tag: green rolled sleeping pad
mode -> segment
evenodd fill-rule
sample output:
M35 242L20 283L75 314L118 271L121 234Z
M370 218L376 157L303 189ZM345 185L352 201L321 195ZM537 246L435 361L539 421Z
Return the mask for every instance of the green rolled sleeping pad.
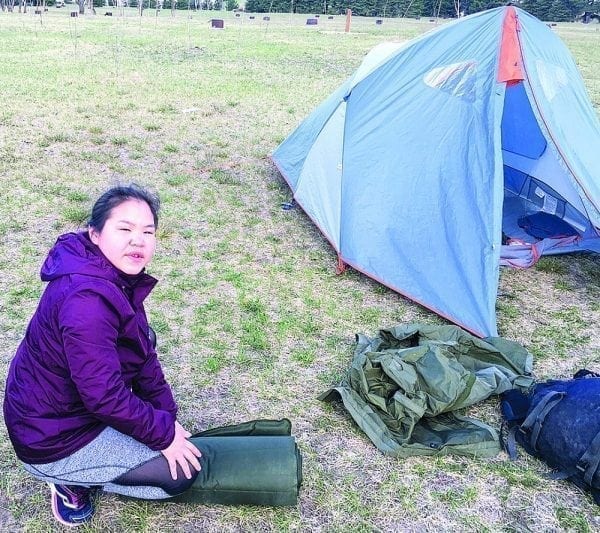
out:
M283 506L293 506L297 504L299 488L302 482L302 459L294 438L291 434L291 424L288 419L281 420L256 420L236 425L211 429L194 435L189 439L202 453L200 460L202 468L190 489L174 498L173 501L209 504Z

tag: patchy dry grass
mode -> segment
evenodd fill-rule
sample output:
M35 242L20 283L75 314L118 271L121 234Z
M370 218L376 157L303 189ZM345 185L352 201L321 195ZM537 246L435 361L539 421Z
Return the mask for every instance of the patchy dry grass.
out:
M0 373L3 377L43 288L38 278L39 265L58 234L80 228L96 195L111 184L134 181L153 187L163 199L159 252L149 271L162 280L148 301L149 316L158 334L162 363L180 404L183 423L193 430L260 417L290 417L305 460L305 483L296 509L225 508L126 501L103 495L89 531L286 531L290 530L345 531L498 531L599 530L600 516L589 498L571 485L543 478L544 465L526 456L511 464L503 454L489 462L454 458L396 460L379 454L338 405L322 405L314 398L344 375L352 356L354 335L403 322L444 323L441 319L354 271L336 277L334 253L300 209L281 210L291 193L266 157L309 111L353 72L367 50L383 40L412 38L433 26L427 21L390 20L377 27L372 19L355 19L351 35L343 34L343 19L322 20L318 28L305 27L305 17L271 16L271 23L225 14L225 31L210 30L206 13L148 16L68 18L66 11L52 10L43 16L0 13L0 41L4 44L0 62L0 172L2 179L0 221ZM584 365L600 371L600 268L597 256L546 258L530 271L502 271L498 309L501 334L524 344L536 354L535 371L539 377L567 376ZM47 531L54 528L45 487L23 474L3 428L0 432L0 531ZM557 29L575 54L596 109L600 109L600 33L581 26L559 25ZM491 424L500 424L495 401L468 410Z

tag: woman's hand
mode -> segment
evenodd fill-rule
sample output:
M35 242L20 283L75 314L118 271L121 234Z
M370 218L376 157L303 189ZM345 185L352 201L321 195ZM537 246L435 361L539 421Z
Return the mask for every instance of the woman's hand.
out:
M201 467L198 458L201 457L201 453L191 442L187 440L192 434L184 429L178 421L175 421L175 437L171 444L161 452L168 461L170 472L173 480L177 480L177 465L179 465L187 479L191 479L192 473L190 465L197 471L201 471Z

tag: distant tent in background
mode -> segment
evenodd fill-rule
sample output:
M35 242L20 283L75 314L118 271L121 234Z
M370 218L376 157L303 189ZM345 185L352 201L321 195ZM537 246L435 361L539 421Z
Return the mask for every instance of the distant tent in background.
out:
M600 122L588 98L580 75L566 47L550 28L531 15L514 7L501 7L460 19L404 44L384 43L370 52L356 72L326 100L275 150L272 158L300 204L337 251L340 260L479 336L497 335L495 307L500 265L531 266L542 255L586 250L600 252Z

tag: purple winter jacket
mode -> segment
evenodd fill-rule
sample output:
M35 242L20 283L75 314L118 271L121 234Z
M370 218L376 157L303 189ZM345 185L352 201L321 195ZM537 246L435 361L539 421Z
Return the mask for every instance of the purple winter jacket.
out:
M149 338L149 330L143 302L156 283L155 279L144 273L133 277L120 272L108 261L86 233L70 233L59 237L41 269L42 281L49 281L9 369L4 402L4 417L10 438L19 459L30 464L48 463L67 457L87 444L109 425L156 450L165 449L173 440L177 407Z

